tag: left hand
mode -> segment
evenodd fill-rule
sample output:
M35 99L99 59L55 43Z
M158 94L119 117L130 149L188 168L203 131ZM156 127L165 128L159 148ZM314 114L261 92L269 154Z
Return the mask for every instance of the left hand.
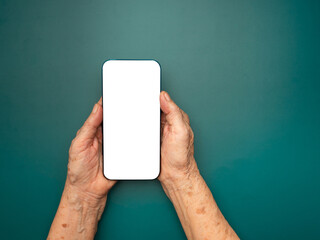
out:
M99 102L95 104L93 109L90 115L73 140L70 147L69 152L68 175L67 173L66 187L72 191L76 192L78 196L91 200L105 200L108 192L116 182L106 179L103 174L102 169L103 160L102 151L102 129L101 125L103 117L102 100L100 97Z

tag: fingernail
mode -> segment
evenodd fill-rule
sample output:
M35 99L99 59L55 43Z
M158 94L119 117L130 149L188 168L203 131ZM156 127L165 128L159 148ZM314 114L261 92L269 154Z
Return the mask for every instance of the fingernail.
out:
M164 96L166 100L166 101L170 101L170 97L168 93L166 92L165 91Z
M97 112L98 108L98 104L95 104L93 110L91 111L95 114Z

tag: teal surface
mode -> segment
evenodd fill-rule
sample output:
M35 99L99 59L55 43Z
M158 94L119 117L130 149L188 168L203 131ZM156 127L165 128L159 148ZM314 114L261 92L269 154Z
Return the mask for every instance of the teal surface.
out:
M157 59L162 65L162 86L190 117L195 136L195 155L201 172L212 191L223 213L242 239L319 239L320 165L320 2L308 0L237 1L221 0L174 1L170 0L102 0L88 1L0 0L0 104L1 108L0 129L0 178L1 186L0 209L0 239L45 239L58 205L66 175L69 144L99 98L101 91L101 65L107 59ZM96 239L186 239L173 207L165 195L158 181L125 181L117 184L110 193L106 210L100 223Z

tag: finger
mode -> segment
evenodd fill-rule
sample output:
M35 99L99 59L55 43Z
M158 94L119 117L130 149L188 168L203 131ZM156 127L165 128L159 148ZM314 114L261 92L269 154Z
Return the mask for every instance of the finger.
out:
M161 109L165 115L167 122L171 125L177 125L182 123L183 121L183 117L181 112L179 108L171 99L168 93L164 91L163 90L160 94L160 105Z
M160 120L161 124L160 127L161 125L161 133L166 123L166 114L162 112L161 113L161 122Z
M183 117L183 118L187 124L190 124L190 120L188 115L182 110L180 108L181 113Z
M102 107L102 98L101 96L98 102L98 105L99 103Z
M163 134L164 129L166 122L166 116L162 111L161 113L161 118L160 133L160 141L162 144Z
M81 128L78 134L79 138L89 138L93 139L95 137L97 130L97 128L101 125L103 116L102 102L101 97L99 101L99 102L95 104L91 113L87 119L84 124Z
M99 143L102 143L102 129L101 125L100 125L97 130L96 135L97 139L98 137Z
M99 150L100 143L99 142L98 138L96 137L94 137L92 146L97 150Z

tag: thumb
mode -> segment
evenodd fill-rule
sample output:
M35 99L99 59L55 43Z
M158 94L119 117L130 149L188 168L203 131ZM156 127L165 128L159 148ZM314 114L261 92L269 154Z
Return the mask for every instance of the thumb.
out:
M165 115L167 122L171 125L175 125L179 124L183 121L182 116L180 109L173 101L170 97L168 93L164 91L163 90L160 94L160 107L163 112Z
M81 128L79 132L79 138L93 139L95 137L98 127L101 125L103 116L102 101L101 97L99 101L99 102L95 104L91 113L87 119L84 124Z

